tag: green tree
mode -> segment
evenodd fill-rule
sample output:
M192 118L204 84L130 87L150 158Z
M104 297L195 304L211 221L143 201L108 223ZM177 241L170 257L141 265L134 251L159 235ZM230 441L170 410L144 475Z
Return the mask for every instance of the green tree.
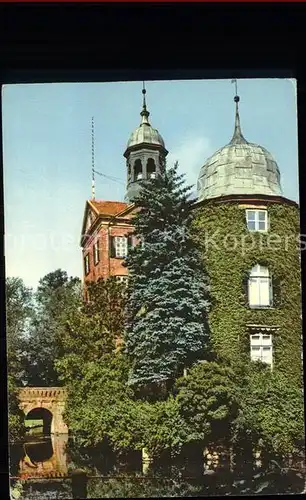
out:
M117 340L122 339L123 335L124 319L125 289L123 284L119 283L112 277L107 280L101 279L87 284L87 289L90 301L84 302L77 310L73 309L68 312L65 317L64 327L61 332L61 336L58 342L58 354L56 362L56 369L62 382L66 385L72 381L81 377L80 367L92 362L99 363L103 356L113 354L116 348Z
M48 274L40 280L35 297L36 308L34 317L31 323L31 334L28 338L26 349L26 360L28 384L34 386L50 386L59 384L58 376L53 362L59 357L60 340L63 334L67 317L71 314L75 313L81 305L81 284L79 279L74 277L68 277L66 272L59 269Z
M166 400L153 403L149 403L144 407L146 410L146 420L143 429L144 436L143 440L152 458L157 459L162 457L166 451L173 457L177 455L181 452L183 447L190 439L190 431L188 423L183 417L178 399L171 394Z
M101 279L94 283L88 283L88 293L90 301L82 306L79 311L70 315L66 322L66 327L61 339L60 356L56 362L56 366L61 380L68 389L68 397L65 417L71 431L75 433L80 443L86 446L96 446L104 443L110 446L115 450L123 448L133 448L141 445L141 414L138 410L138 404L133 398L132 390L127 387L127 382L129 367L127 358L117 344L117 340L123 336L124 320L125 286L111 278L107 280Z
M79 367L79 377L68 384L68 400L66 406L65 418L70 429L76 437L78 443L86 447L94 447L102 445L109 447L116 452L123 450L141 449L143 445L143 429L146 416L141 402L134 401L132 390L127 387L128 365L127 360L121 352L114 355L103 355L98 362L86 362Z
M135 237L141 242L130 250L126 263L130 273L128 291L126 329L125 339L127 351L132 363L130 378L130 384L140 387L164 383L171 386L175 378L182 373L185 366L191 366L194 361L203 357L208 346L209 337L207 324L208 296L207 277L204 270L202 260L190 234L192 216L190 196L190 188L184 186L183 176L178 175L176 165L153 180L144 182L140 195L135 202L138 210L133 220Z
M238 387L239 401L239 411L237 417L232 423L232 429L233 441L241 445L245 441L249 441L253 447L260 448L267 454L281 456L298 451L304 450L304 402L302 389L289 383L286 375L278 371L273 371L267 366L260 362L250 364L244 368L244 375L241 379Z
M9 441L14 442L19 440L23 437L25 433L24 416L23 412L19 409L18 393L19 387L15 378L15 377L8 373L8 421Z
M7 349L8 398L9 434L9 439L13 441L21 438L25 431L24 422L24 416L19 408L18 395L18 390L22 385L25 378L25 374L22 360L25 338L28 333L29 323L33 313L32 291L25 286L21 278L12 277L6 279L6 327Z
M195 365L189 372L187 376L179 379L176 384L178 392L176 399L182 419L184 420L189 430L186 442L200 442L207 444L221 439L223 440L228 438L231 422L236 417L238 408L235 371L226 363L219 360L217 361L208 361Z

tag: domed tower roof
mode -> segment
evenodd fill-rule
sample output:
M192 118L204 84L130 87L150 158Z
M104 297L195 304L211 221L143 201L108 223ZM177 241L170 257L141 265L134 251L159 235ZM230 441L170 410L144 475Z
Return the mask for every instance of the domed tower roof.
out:
M125 198L127 202L133 201L138 195L141 189L142 181L154 178L158 175L162 175L165 170L165 160L168 153L163 139L157 130L152 127L148 119L150 114L146 105L146 92L143 81L143 105L141 113L141 121L140 125L130 136L124 155L126 159L127 173L127 188Z
M272 155L262 146L247 141L244 137L241 130L238 105L240 97L236 95L234 99L236 103L235 126L233 136L229 144L220 149L209 158L201 169L199 174L197 187L198 193L198 201L227 195L248 194L254 195L259 194L264 195L277 196L282 195L282 191L280 181L280 174L278 166Z
M151 126L148 119L150 115L149 111L147 110L145 96L146 92L143 88L143 107L141 113L141 122L139 126L132 132L127 144L127 150L136 146L149 145L160 146L165 149L165 144L163 139L159 132Z

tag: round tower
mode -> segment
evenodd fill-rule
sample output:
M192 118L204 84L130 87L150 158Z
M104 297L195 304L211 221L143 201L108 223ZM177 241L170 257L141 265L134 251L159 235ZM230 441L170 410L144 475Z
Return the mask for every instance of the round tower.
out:
M244 362L260 360L273 369L284 371L292 383L301 382L301 291L299 206L295 202L284 197L282 193L279 168L274 158L264 147L247 141L241 131L239 111L239 97L235 95L236 104L234 134L231 141L209 158L201 169L198 180L198 199L194 205L196 230L202 239L205 261L211 281L212 308L210 314L211 335L215 352L222 357L230 359L235 363L239 360Z
M165 160L168 153L163 139L157 130L152 127L149 121L150 114L146 105L146 91L143 87L143 104L141 114L141 122L138 128L133 131L129 139L124 155L126 159L127 173L127 188L125 201L130 202L138 195L143 180L153 178L157 175L162 173L165 167Z

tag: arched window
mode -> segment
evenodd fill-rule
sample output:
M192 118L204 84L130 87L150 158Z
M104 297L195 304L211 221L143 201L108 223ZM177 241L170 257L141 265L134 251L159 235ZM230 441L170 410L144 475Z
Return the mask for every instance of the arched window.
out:
M140 159L137 159L134 164L134 181L139 181L139 180L143 179L143 177L142 164Z
M248 291L249 307L268 307L272 305L272 283L268 268L267 268L258 264L251 269L248 282Z
M154 160L151 158L149 158L147 162L147 173L148 179L154 179L156 176L156 168Z

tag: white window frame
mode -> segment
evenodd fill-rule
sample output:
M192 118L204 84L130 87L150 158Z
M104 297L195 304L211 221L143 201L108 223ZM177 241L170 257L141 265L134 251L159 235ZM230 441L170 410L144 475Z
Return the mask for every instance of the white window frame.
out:
M93 246L93 253L94 261L94 265L97 265L100 261L100 250L99 245L99 241L98 237Z
M268 230L268 213L266 209L251 209L251 208L246 210L246 219L247 227L250 232L267 232ZM264 220L259 220L259 214L264 212L265 216ZM264 222L265 224L265 228L263 229L259 228L259 224L260 222ZM254 219L249 220L249 214L254 211ZM251 223L252 221L255 225L255 229L251 229L249 226L250 221Z
M90 272L90 256L88 252L84 257L84 265L85 275L87 276Z
M126 275L117 275L116 278L116 280L127 285L128 281L128 276Z
M128 238L124 236L114 236L114 238L115 254L116 258L124 258L127 256L128 252Z
M251 361L255 361L259 360L268 365L272 368L273 366L273 341L272 334L261 331L250 333L250 353ZM268 351L270 352L269 361L265 360L264 352ZM257 355L254 353L258 353Z
M272 279L269 272L269 269L258 264L251 269L249 276L248 283L248 303L251 308L267 308L272 307L273 303L273 298ZM265 302L263 297L268 296L268 303ZM258 300L254 301L254 296L257 296Z

